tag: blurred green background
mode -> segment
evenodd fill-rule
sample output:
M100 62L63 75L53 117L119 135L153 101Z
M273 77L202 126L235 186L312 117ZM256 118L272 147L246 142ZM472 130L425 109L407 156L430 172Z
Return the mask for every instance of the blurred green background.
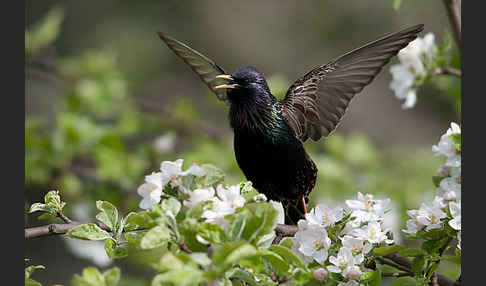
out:
M216 99L184 63L157 38L156 31L163 31L207 55L228 71L244 65L254 65L265 74L275 95L283 96L291 82L312 68L380 36L419 23L425 24L425 33L434 32L438 44L449 27L448 17L441 1L405 1L397 12L391 0L373 1L232 1L26 1L25 130L25 208L41 199L50 189L58 189L67 204L66 215L83 222L94 219L95 199L109 200L125 213L137 209L140 198L135 191L146 175L159 168L161 161L183 158L185 168L193 163L212 163L226 171L228 184L240 182L245 178L236 164L232 147L232 134L227 118L228 107ZM432 156L431 147L447 129L450 121L460 122L460 85L458 80L447 77L419 89L417 107L402 111L400 102L388 87L391 77L388 66L353 100L341 125L329 139L304 144L319 169L317 184L312 194L311 203L342 204L359 191L373 194L379 198L391 197L394 209L389 216L398 241L406 219L405 210L419 207L420 202L432 198L435 193L431 178L443 160ZM66 241L61 237L45 237L25 242L25 256L35 264L44 264L48 269L36 271L35 278L47 285L57 283L69 285L73 273L79 273L85 266L95 264L102 268L116 263L122 270L122 285L148 285L153 274L136 256L114 262L90 253L93 242L81 245ZM25 227L46 224L34 214L25 216Z

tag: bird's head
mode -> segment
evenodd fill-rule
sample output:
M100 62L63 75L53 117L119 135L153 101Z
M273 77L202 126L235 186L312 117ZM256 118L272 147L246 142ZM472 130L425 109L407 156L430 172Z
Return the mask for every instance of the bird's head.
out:
M226 84L219 85L214 88L218 89L223 88L227 90L228 99L233 102L237 101L246 100L254 100L262 97L266 97L270 95L270 92L266 81L262 73L253 67L241 67L234 71L232 74L228 75L223 74L215 77L227 80Z

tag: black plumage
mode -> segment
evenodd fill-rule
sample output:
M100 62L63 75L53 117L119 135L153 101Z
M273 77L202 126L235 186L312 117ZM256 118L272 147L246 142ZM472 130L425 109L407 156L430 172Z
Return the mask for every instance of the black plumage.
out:
M258 191L265 194L269 199L281 201L286 211L286 223L295 223L305 215L308 197L315 184L317 176L317 169L314 163L304 149L302 143L309 138L316 141L334 131L342 119L352 98L371 82L389 60L417 36L423 29L423 25L417 25L384 37L351 51L324 65L318 66L296 80L290 87L282 100L277 99L271 93L264 77L255 67L241 67L228 76L215 62L184 44L160 32L159 37L180 57L191 67L217 96L221 100L229 102L230 106L229 113L230 124L234 132L234 148L237 162L246 177Z

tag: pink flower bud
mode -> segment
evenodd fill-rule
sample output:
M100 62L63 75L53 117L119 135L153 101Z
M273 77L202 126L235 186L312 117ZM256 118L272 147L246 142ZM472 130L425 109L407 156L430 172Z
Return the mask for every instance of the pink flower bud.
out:
M450 176L450 169L446 166L444 165L442 166L438 169L436 173L439 177L444 177L442 178Z
M328 271L326 269L322 268L319 268L315 270L313 274L314 278L319 281L323 281L327 280L328 276Z
M349 271L347 274L348 278L353 279L351 280L356 280L360 278L362 274L362 273L359 267L357 266L353 266Z

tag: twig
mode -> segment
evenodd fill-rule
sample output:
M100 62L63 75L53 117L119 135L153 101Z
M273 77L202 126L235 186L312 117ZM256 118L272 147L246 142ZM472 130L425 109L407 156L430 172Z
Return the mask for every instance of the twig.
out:
M192 250L191 251L185 243L181 243L179 244L178 244L181 250L189 254L193 253Z
M437 75L450 75L458 77L460 77L462 76L462 72L460 70L453 68L449 66L444 66L444 67L436 69L434 74Z
M394 254L390 254L383 257L389 259L397 264L401 265L405 270L406 268L408 272L411 272L411 262L408 258L402 257L400 257ZM460 280L456 281L450 279L443 275L439 274L437 275L438 279L438 282L440 286L458 286L462 285Z
M457 0L443 0L443 2L447 10L450 22L453 29L454 35L454 37L458 46L459 50L461 50L462 43L461 38L461 14L459 5Z
M297 231L298 231L298 227L294 225L277 224L275 230L277 234L277 236L285 237L289 237L294 236Z
M46 236L63 234L67 233L70 229L88 223L84 223L73 221L69 223L59 224L52 224L36 227L29 228L25 228L24 231L25 239L29 239L41 237ZM100 222L92 222L102 229L107 231L111 230L104 224Z
M376 261L377 260L382 264L388 265L396 268L403 271L409 275L411 276L415 276L414 275L410 268L402 265L391 260L390 261L385 259L382 257L376 257Z
M71 219L70 219L61 212L57 212L57 217L61 218L64 222L68 224L73 222L72 221Z

